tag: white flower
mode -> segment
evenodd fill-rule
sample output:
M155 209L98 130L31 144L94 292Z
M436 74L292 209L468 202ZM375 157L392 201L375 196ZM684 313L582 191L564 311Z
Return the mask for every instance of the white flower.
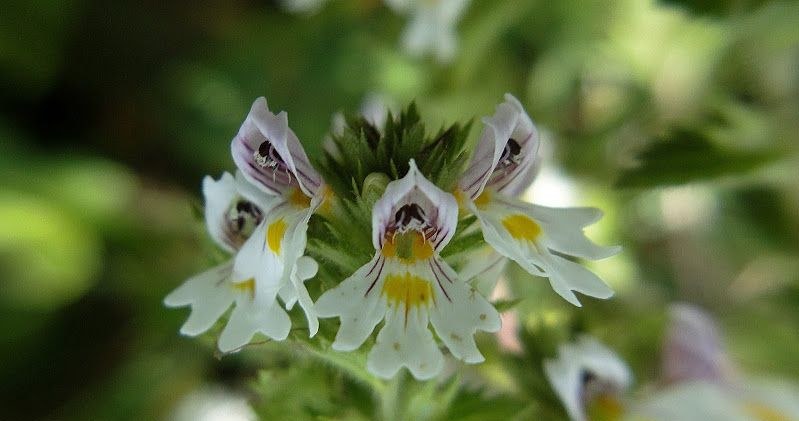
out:
M454 356L468 363L482 362L484 358L477 348L473 336L477 330L492 332L500 328L499 314L481 295L467 284L440 258L439 253L454 235L458 217L458 207L453 196L442 191L423 176L411 159L409 171L404 178L389 183L382 198L375 203L372 213L372 238L376 252L372 260L334 288L324 293L317 301L316 308L320 317L340 317L341 325L332 346L337 351L350 351L360 347L381 320L385 322L367 359L367 366L370 371L383 378L393 377L403 365L418 379L427 379L439 374L443 365L443 357L427 324L432 324L438 336Z
M461 16L471 0L386 0L387 4L398 13L412 13L411 21L402 35L402 43L404 48L413 55L421 56L428 52L433 53L440 62L450 62L454 57L457 50L457 41L456 26Z
M632 382L632 376L628 367L615 353L591 337L581 336L575 343L561 345L557 359L544 361L544 368L546 376L564 405L572 421L586 421L589 407L609 415L620 415L622 410L621 397Z
M696 307L686 304L673 304L670 309L670 321L663 347L662 371L661 376L666 383L679 383L699 380L721 384L732 382L736 375L723 347L720 333L714 320L703 311Z
M384 130L389 113L392 112L397 116L397 107L393 100L388 96L377 92L371 92L366 94L360 105L359 113L373 126L382 133Z
M506 93L504 102L500 104L492 117L483 119L485 127L470 165L459 183L458 197L467 208L478 217L482 227L484 239L499 253L515 261L531 274L548 277L554 290L574 305L581 305L573 291L600 298L608 298L614 293L600 278L579 264L560 256L565 255L594 260L608 257L618 253L621 248L597 246L585 237L582 229L601 218L602 212L593 208L552 208L525 203L515 197L529 185L536 172L536 155L539 142L537 129L516 98Z
M489 246L484 246L465 254L455 259L462 264L458 272L462 279L474 286L480 294L486 297L490 297L503 273L507 263L507 258L495 251Z
M793 384L771 380L743 378L737 372L730 361L721 340L721 335L715 321L701 309L687 304L676 304L670 308L670 322L664 344L662 375L671 386L638 404L632 412L637 416L655 420L670 420L703 421L719 419L737 421L778 421L799 420L799 389Z
M708 421L712 420L735 421L792 421L799 420L799 389L794 385L783 383L755 381L749 380L745 386L733 389L724 387L718 384L701 381L692 381L673 385L639 403L631 410L627 419L634 421L642 420L663 421Z
M292 197L298 188L306 197L313 197L323 186L322 179L312 166L296 135L288 126L287 115L284 111L276 115L269 111L266 99L262 96L254 102L248 115L231 145L234 162L248 180L267 194Z
M303 283L303 275L314 275L317 268L299 264L304 253L307 241L307 230L310 217L316 212L325 208L331 192L311 164L296 135L288 126L287 115L284 111L276 115L269 111L265 98L261 97L254 102L250 112L231 144L231 148L234 161L244 177L260 189L261 193L248 196L253 201L266 201L271 205L265 215L263 223L255 229L251 240L245 244L237 255L233 269L234 278L254 274L256 282L274 286L267 295L255 297L262 304L272 302L278 293L289 310L297 300L306 314L311 337L318 331L318 322L311 299Z
M258 417L248 403L246 396L231 391L219 386L204 386L182 398L176 406L168 420L173 421L257 421Z
M231 144L234 161L239 169L236 179L226 173L217 183L207 177L204 183L206 202L206 222L212 237L224 249L235 254L233 260L194 277L166 297L165 304L169 306L192 306L191 315L180 331L187 335L197 335L207 330L235 302L235 306L218 342L219 349L224 352L236 350L250 342L257 332L276 340L286 339L291 326L290 318L277 302L278 295L289 310L297 301L307 316L310 337L318 331L318 320L304 282L316 275L318 265L311 257L303 256L307 240L308 222L312 214L323 207L329 191L324 185L321 178L311 165L295 134L289 129L285 111L277 115L269 112L265 98L258 98Z
M259 332L275 340L285 339L290 329L290 321L286 313L273 299L256 303L256 296L275 296L276 286L257 281L253 273L234 275L234 259L192 277L165 298L164 303L171 307L191 306L191 315L181 328L181 333L190 336L198 335L208 330L228 309L235 302L235 308L219 339L218 348L225 352L233 351L248 343L254 334ZM251 233L263 224L265 210L271 205L267 201L257 204L247 198L258 191L243 178L224 173L218 182L209 177L204 178L203 189L206 203L205 214L208 231L218 245L231 253L235 253L253 241ZM316 263L308 257L304 257L297 262L296 274L304 280L314 276Z

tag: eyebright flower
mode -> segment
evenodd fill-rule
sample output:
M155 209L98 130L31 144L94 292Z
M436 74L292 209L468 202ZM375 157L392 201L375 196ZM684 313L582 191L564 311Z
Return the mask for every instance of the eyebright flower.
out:
M561 256L565 255L596 260L617 254L621 248L598 246L586 238L582 229L601 218L602 212L593 208L552 208L525 203L515 197L531 183L536 171L536 156L539 145L538 133L532 121L516 98L506 93L504 102L498 106L494 115L483 119L485 126L470 165L462 177L456 194L463 205L479 219L485 241L499 253L515 261L532 275L548 277L554 290L573 305L581 306L573 291L599 298L609 298L613 292L600 278L582 266Z
M166 298L165 303L170 306L192 305L192 314L180 332L189 335L197 335L209 329L235 300L236 305L219 339L218 346L224 352L233 351L247 344L257 332L281 341L287 337L291 324L289 317L277 302L278 295L289 310L298 302L306 315L310 337L318 331L318 320L304 282L316 275L318 265L312 258L304 256L308 223L312 214L322 208L328 194L321 178L311 165L295 134L289 129L285 111L277 115L269 112L265 98L258 98L231 145L234 161L240 170L235 180L227 173L217 183L207 177L203 186L206 199L206 221L210 234L221 247L235 255L232 261L190 279Z
M274 300L258 302L255 296L267 296L276 289L275 285L257 281L254 272L234 272L234 259L224 263L189 279L165 298L165 305L172 307L191 306L191 314L181 328L181 333L192 336L208 331L235 301L235 308L218 341L218 348L224 352L233 351L248 343L255 333L259 332L273 339L282 340L287 336L290 328L290 321L287 314ZM222 248L231 253L236 253L249 242L253 241L251 234L263 224L264 214L269 205L264 203L256 203L247 198L259 195L254 187L240 176L235 179L231 174L225 172L217 182L206 176L202 185L205 198L205 218L208 230L213 240ZM307 256L296 261L296 276L303 280L313 277L317 269L316 262Z
M433 53L439 61L444 63L449 62L453 59L457 50L457 43L456 24L471 0L386 0L387 4L398 13L412 13L411 21L403 33L402 42L405 49L411 54L420 56L428 52Z
M620 418L624 410L621 399L632 381L632 376L628 367L615 353L591 337L581 336L575 343L561 345L557 359L544 361L544 370L548 380L563 403L572 421L585 421L589 419L615 420ZM598 417L588 417L588 412L598 415Z
M324 184L321 177L312 166L296 135L288 126L287 113L281 112L276 115L269 111L265 98L261 97L255 101L248 116L231 144L233 160L245 178L262 191L261 198L271 203L262 223L253 234L254 241L248 242L238 254L233 270L234 274L256 272L256 281L278 286L277 291L289 309L297 300L307 317L310 336L314 336L318 329L318 320L313 307L313 303L300 277L296 276L297 262L304 253L307 241L307 231L310 218L314 213L325 208L330 191ZM271 294L263 298L261 302L269 302L275 298Z
M368 370L381 377L390 378L404 365L417 379L428 379L439 373L443 365L443 357L427 324L432 324L438 336L454 356L468 363L482 362L484 358L477 348L473 336L477 330L493 332L500 328L499 314L479 293L462 281L439 255L455 233L458 216L458 208L455 198L426 179L411 159L409 172L403 178L390 182L372 210L372 240L375 252L372 259L336 287L325 292L317 301L316 308L320 317L340 317L341 325L332 346L337 351L351 351L361 346L381 320L385 322L367 359Z

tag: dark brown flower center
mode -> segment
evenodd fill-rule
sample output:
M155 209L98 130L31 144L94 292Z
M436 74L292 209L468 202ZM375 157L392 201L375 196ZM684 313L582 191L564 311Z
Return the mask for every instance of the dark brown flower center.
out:
M285 162L276 150L270 141L266 140L260 144L258 150L254 152L253 157L257 165L264 168L268 168L281 169L285 167Z
M501 156L497 166L498 169L503 169L509 167L513 165L518 165L520 161L521 146L514 138L510 138L506 144L504 148Z
M226 232L229 242L236 248L241 247L246 240L254 231L263 219L263 211L251 202L240 198L228 211L226 225Z

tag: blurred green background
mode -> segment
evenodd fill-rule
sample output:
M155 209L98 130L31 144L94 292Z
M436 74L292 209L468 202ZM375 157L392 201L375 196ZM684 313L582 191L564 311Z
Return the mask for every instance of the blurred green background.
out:
M579 311L512 267L508 276L510 296L524 298L517 306L522 352L513 355L484 334L487 363L461 373L467 387L453 391L430 389L431 400L452 394L450 415L421 411L430 417L476 419L490 400L497 420L536 407L549 391L540 374L540 358L555 349L547 334L585 328L619 351L633 365L639 385L656 381L666 305L678 299L703 305L719 318L734 359L749 373L799 380L799 257L799 3L749 0L472 1L458 24L459 50L451 64L407 55L398 41L407 21L377 0L331 0L316 13L287 13L280 3L265 1L134 2L13 0L0 6L0 420L118 420L171 419L179 402L194 391L218 387L250 396L263 419L368 419L379 413L366 387L289 346L263 345L220 359L214 353L212 335L199 340L180 337L177 330L189 312L163 308L162 298L189 276L209 266L217 253L196 216L202 176L234 169L228 146L256 96L266 96L273 110L287 110L291 126L312 156L317 158L334 111L357 112L367 96L378 95L398 108L415 99L431 132L448 123L489 115L506 91L518 96L543 133L546 166L531 200L542 203L598 206L607 215L589 234L601 244L623 244L625 252L593 266L619 293L610 301L586 299Z

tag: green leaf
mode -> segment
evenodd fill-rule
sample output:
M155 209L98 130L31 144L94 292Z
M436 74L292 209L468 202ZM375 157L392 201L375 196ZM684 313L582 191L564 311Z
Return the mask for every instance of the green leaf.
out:
M524 300L521 297L516 299L507 299L495 301L493 304L497 312L501 313L512 309L521 302Z
M710 142L707 137L694 131L677 130L665 139L656 142L638 156L641 166L623 172L615 184L617 188L640 188L683 184L748 172L776 159L779 155L773 152L745 152L722 150Z

